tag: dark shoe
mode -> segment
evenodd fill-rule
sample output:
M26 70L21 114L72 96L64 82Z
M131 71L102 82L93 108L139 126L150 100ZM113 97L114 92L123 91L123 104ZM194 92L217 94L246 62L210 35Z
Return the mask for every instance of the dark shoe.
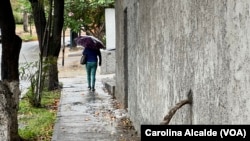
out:
M93 88L90 90L93 92L96 90Z
M91 90L91 87L88 87L88 90Z

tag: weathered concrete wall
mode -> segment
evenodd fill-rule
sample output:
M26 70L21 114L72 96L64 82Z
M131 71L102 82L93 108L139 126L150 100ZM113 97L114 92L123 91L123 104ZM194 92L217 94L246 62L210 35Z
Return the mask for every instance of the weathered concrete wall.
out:
M116 40L116 86L115 93L120 95L122 101L127 93L128 97L128 110L132 121L139 133L141 124L159 124L163 118L173 106L180 101L187 98L187 93L192 89L193 105L186 105L177 112L169 124L250 124L250 45L250 1L248 0L117 0L116 3Z
M102 64L100 70L100 74L111 74L115 73L115 50L104 50L101 52L102 58Z
M116 43L115 34L115 9L113 8L106 8L105 11L105 20L106 38L106 49L102 51L102 65L100 70L100 74L111 74L115 73L115 41Z
M115 9L113 8L106 8L105 11L105 21L106 37L106 48L107 50L114 49L115 49Z
M124 25L124 14L123 12L124 8L124 4L122 4L126 1L122 1L118 0L116 1L115 2L115 10L116 28L116 55L115 53L116 59L116 65L115 71L116 77L115 82L116 80L115 91L115 95L116 99L123 103L124 106L125 92L125 72L124 65L125 67L124 60ZM119 75L118 77L116 76Z

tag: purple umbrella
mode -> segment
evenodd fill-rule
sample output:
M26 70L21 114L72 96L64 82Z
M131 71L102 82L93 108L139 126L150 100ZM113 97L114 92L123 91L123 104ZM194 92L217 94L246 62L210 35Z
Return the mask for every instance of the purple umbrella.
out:
M86 48L99 49L104 49L105 47L103 43L98 39L93 36L85 35L81 36L80 36L74 39L77 45L80 45Z

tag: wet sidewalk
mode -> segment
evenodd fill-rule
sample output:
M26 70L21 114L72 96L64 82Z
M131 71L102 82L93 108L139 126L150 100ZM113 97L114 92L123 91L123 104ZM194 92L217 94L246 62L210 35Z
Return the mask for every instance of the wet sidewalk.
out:
M102 80L108 77L113 77L109 75L97 75L96 82L96 92L90 92L87 87L86 77L80 76L61 78L59 80L63 85L60 102L59 104L57 118L54 128L54 132L53 134L52 141L139 141L139 138L130 133L128 135L122 128L118 128L118 121L126 118L127 116L125 109L118 109L114 108L115 101L109 93L105 90Z

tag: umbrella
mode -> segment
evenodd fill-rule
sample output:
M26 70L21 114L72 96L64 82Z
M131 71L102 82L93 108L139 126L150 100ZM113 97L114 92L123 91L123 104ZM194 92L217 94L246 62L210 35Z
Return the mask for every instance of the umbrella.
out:
M105 47L103 43L98 39L96 37L87 35L85 35L77 37L74 39L77 45L80 45L86 48L99 49L104 49Z

